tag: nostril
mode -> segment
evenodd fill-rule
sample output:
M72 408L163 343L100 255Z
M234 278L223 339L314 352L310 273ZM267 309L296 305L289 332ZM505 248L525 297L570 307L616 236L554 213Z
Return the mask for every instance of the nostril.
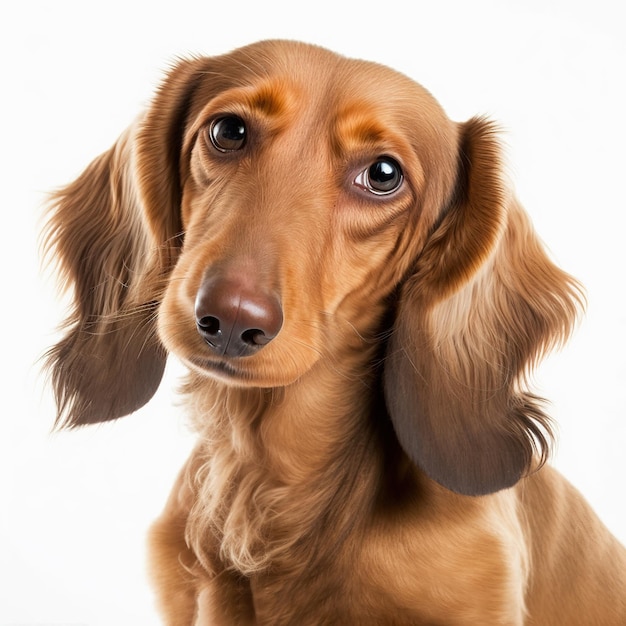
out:
M248 329L243 332L241 336L242 341L249 346L254 347L259 347L265 345L270 342L273 337L268 337L264 331L260 329Z
M197 325L202 332L209 335L217 335L220 330L220 322L218 318L213 316L205 316L197 320Z

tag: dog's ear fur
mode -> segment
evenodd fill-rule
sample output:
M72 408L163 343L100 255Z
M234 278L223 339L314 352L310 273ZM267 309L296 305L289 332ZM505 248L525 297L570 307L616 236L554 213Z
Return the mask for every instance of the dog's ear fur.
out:
M145 115L126 131L110 150L94 160L76 180L53 196L43 239L46 256L58 264L63 286L72 290L73 308L64 325L64 337L46 354L46 365L50 373L58 408L57 426L75 426L110 420L129 414L144 405L158 389L167 357L156 335L155 318L167 277L177 257L181 237L180 210L181 197L179 159L188 106L200 75L202 60L182 61L171 70Z
M500 153L492 124L477 117L461 127L457 186L454 199L441 219L416 262L415 271L402 286L395 323L386 358L384 381L387 406L399 441L409 457L433 479L453 491L468 495L488 494L512 486L534 466L545 461L550 443L550 426L539 399L524 389L529 368L548 350L567 339L582 300L578 284L549 260L522 208L503 186Z

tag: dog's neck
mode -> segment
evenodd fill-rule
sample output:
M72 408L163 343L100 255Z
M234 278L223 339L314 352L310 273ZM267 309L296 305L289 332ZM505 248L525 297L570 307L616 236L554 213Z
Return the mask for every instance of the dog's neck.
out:
M382 403L377 374L362 363L374 361L373 347L337 360L323 360L297 382L284 389L250 389L230 387L210 380L192 377L190 383L195 423L205 443L204 464L200 472L199 494L188 524L188 538L197 553L206 557L205 568L233 567L245 574L302 567L325 558L326 554L311 554L311 546L324 545L327 553L336 552L345 536L360 522L355 511L365 515L371 509L385 471L381 438L387 432L386 415ZM322 533L325 541L316 542L311 538ZM206 536L216 537L212 546L207 545ZM222 563L214 562L216 550Z

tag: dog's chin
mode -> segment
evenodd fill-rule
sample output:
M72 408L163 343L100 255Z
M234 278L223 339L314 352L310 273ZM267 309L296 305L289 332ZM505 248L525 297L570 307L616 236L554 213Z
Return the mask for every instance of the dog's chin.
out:
M284 372L267 372L258 366L252 357L246 357L230 359L224 358L209 358L197 356L185 357L181 356L181 360L193 371L205 377L236 387L253 387L268 388L283 387L289 385L298 379L299 375L286 376Z

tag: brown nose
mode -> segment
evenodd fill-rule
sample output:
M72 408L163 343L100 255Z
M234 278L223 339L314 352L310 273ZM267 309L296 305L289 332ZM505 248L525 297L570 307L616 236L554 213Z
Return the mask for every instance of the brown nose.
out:
M283 320L283 312L277 296L254 286L244 278L215 276L206 278L199 288L195 303L195 313L198 332L213 351L220 356L238 357L249 356L255 353L277 336L282 326Z

